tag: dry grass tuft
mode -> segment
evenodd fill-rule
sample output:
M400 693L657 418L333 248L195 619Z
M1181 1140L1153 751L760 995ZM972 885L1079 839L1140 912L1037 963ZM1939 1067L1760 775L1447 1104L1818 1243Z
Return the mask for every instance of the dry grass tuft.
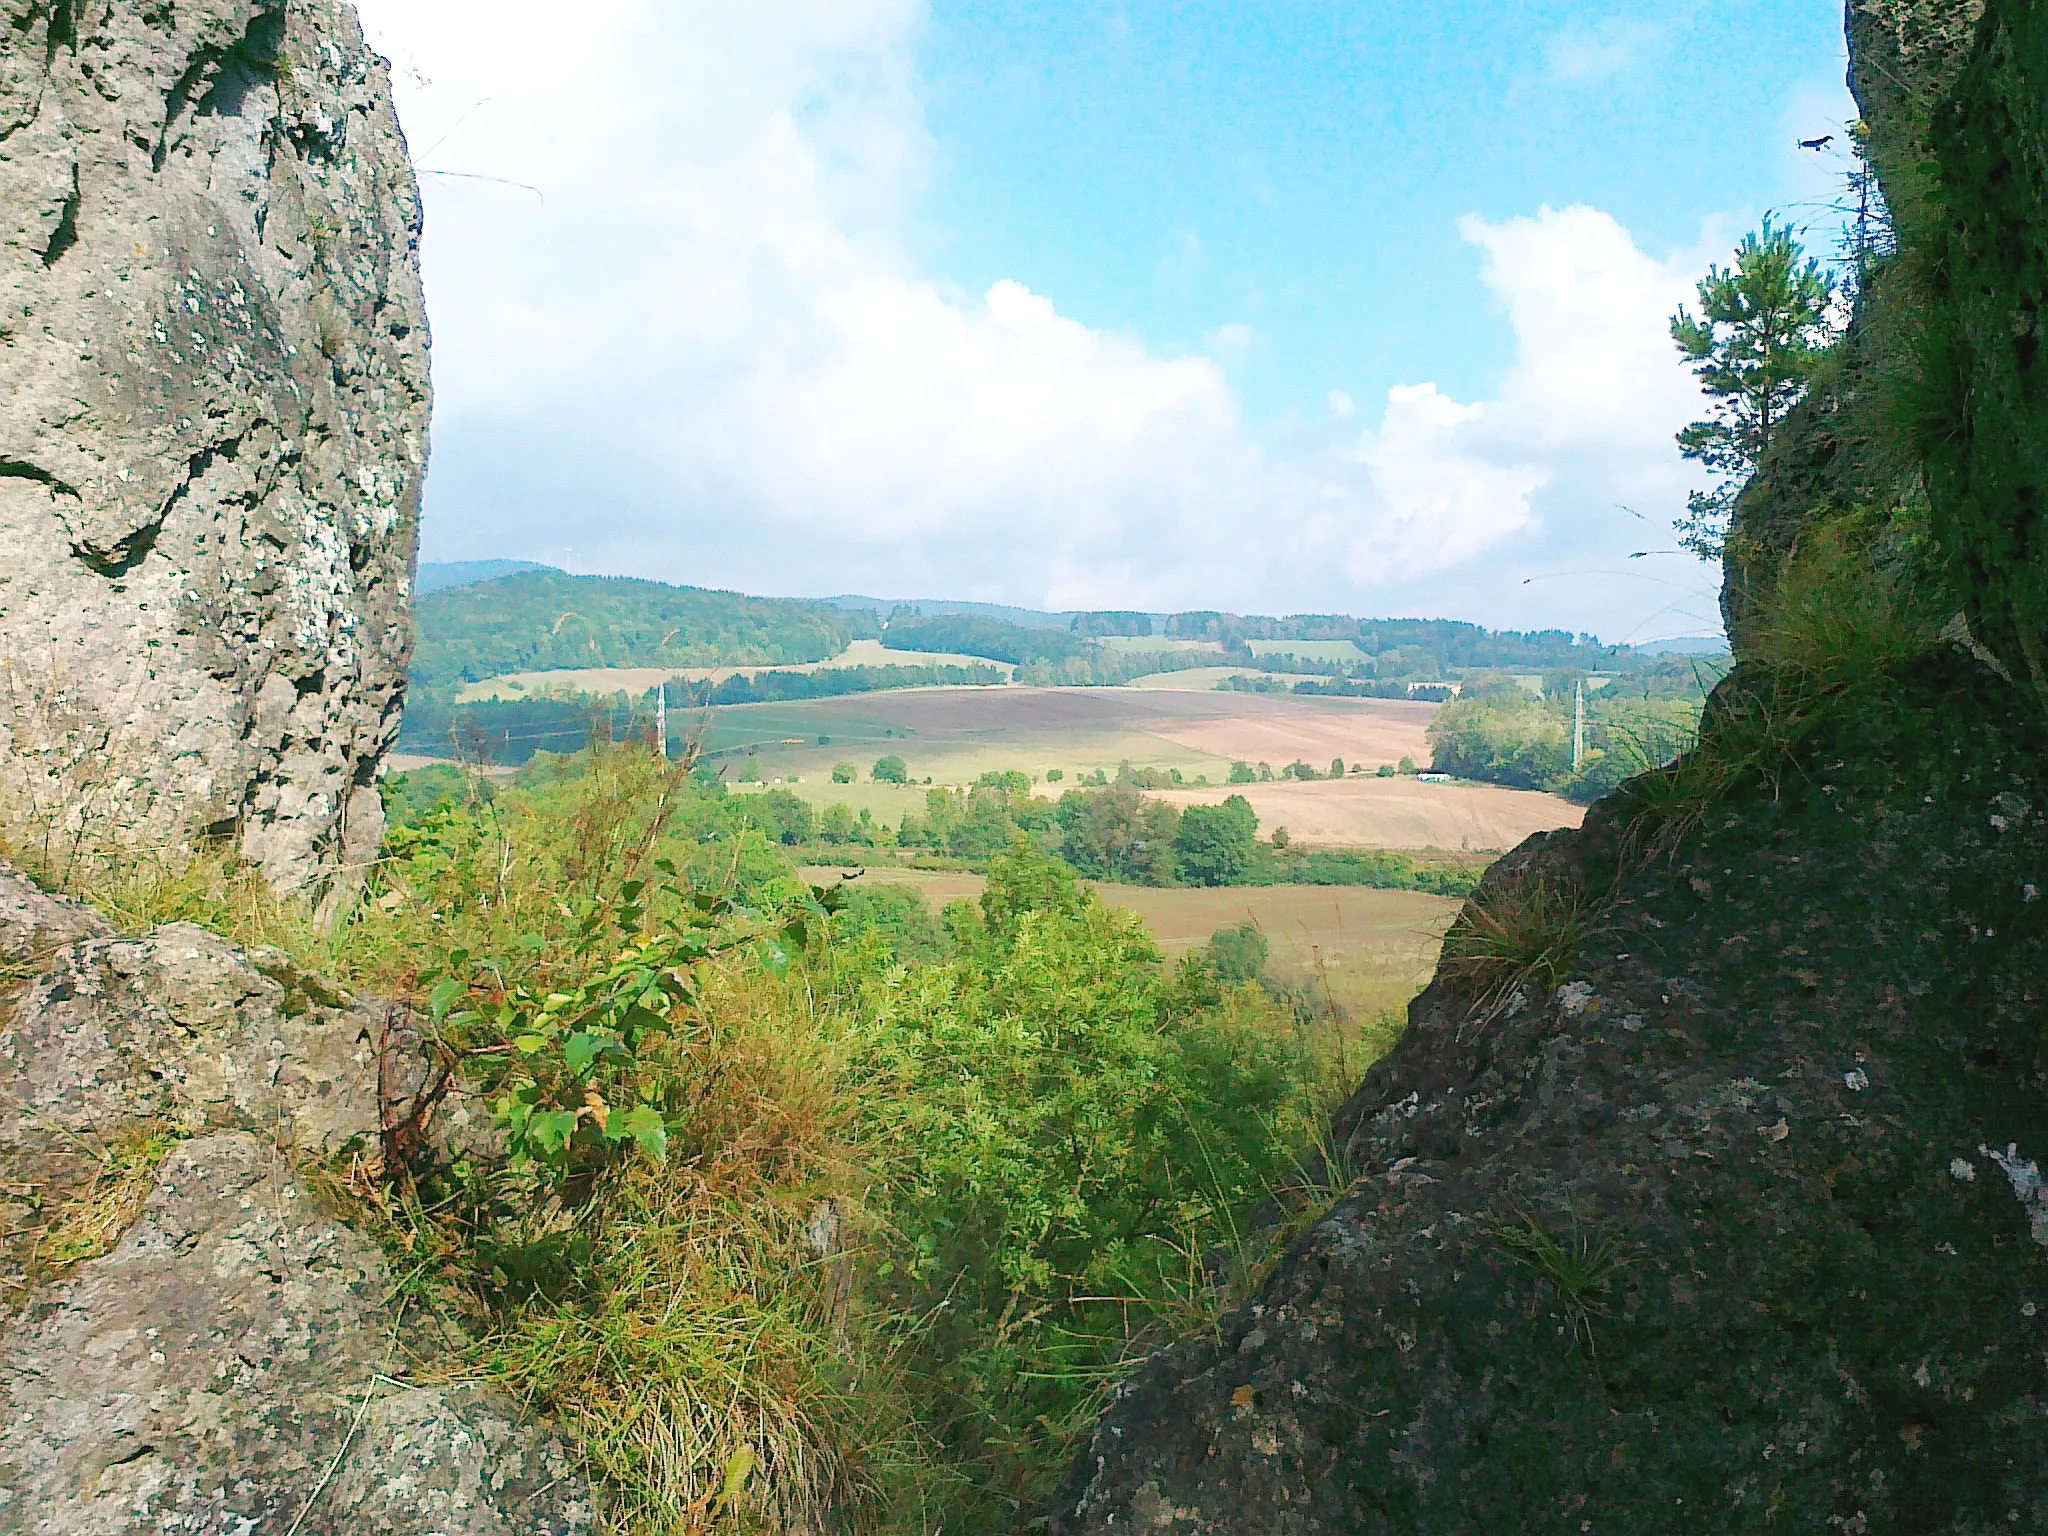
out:
M1579 888L1536 875L1482 891L1469 901L1445 938L1443 973L1453 984L1473 997L1475 1011L1488 1023L1518 988L1532 983L1547 990L1558 986L1579 960L1598 924L1598 908Z

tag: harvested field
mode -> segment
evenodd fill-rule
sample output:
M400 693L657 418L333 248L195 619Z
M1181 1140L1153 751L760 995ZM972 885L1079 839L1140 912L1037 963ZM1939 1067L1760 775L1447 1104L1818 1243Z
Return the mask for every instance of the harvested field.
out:
M1232 677L1264 678L1286 686L1297 679L1241 666L1215 666L1188 669L1182 671L1149 674L1132 680L1124 687L1148 691L1215 692Z
M1156 797L1181 806L1218 803L1229 794L1242 794L1257 812L1262 836L1285 826L1291 840L1307 845L1506 852L1535 832L1579 826L1585 809L1552 795L1472 783L1424 783L1411 778L1367 778L1317 782L1282 782L1218 788L1158 791Z
M1004 664L973 656L887 650L878 640L854 640L843 653L824 661L755 666L571 669L508 674L464 686L457 695L461 702L501 699L514 700L563 695L608 695L620 691L637 698L669 679L720 682L734 676L768 672L817 672L861 666L964 666L997 667L1009 674Z
M1425 731L1438 705L1397 700L1358 700L1218 694L1214 699L1244 701L1235 707L1196 709L1190 695L1175 696L1185 707L1178 715L1168 714L1151 728L1166 740L1223 760L1268 763L1277 771L1296 760L1305 760L1321 772L1335 759L1342 758L1347 765L1394 765L1404 758L1426 767L1431 757Z
M823 773L837 756L854 759L864 771L880 752L902 754L915 776L958 785L992 769L1015 768L1040 778L1053 767L1073 776L1100 768L1113 773L1121 762L1172 769L1223 783L1233 760L1268 761L1278 770L1299 757L1325 769L1333 757L1371 765L1429 758L1423 730L1437 705L1404 701L1334 699L1153 688L921 689L776 704L731 706L714 713L706 746L722 753L753 748L767 777Z
M1443 933L1461 906L1457 901L1410 892L1367 889L1287 886L1210 889L1165 889L1099 884L1094 887L1107 902L1141 914L1169 959L1201 945L1217 930L1250 920L1258 923L1272 945L1271 970L1283 979L1327 985L1330 996L1362 1020L1403 1005L1426 983L1435 964ZM871 867L860 879L917 885L936 909L953 899L977 899L984 881L973 874ZM815 883L831 883L845 872L834 866L803 871Z

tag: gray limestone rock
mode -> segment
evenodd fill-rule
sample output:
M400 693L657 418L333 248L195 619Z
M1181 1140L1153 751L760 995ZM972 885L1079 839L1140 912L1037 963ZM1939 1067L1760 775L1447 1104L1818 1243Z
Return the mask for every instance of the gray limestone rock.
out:
M410 644L409 597L429 409L428 338L418 271L419 204L381 60L369 51L344 0L104 0L96 5L0 0L0 549L0 800L6 812L99 840L228 834L275 885L339 905L382 837L375 771L396 731Z
M317 1213L279 1155L253 1136L227 1133L186 1143L171 1153L143 1216L110 1255L89 1263L31 1307L0 1348L0 1532L51 1536L112 1536L168 1530L212 1536L255 1530L350 1536L566 1536L590 1528L590 1498L558 1441L517 1423L507 1403L477 1386L414 1388L389 1378L385 1349L393 1327L383 1258L360 1237Z
M184 1134L240 1129L317 1157L377 1138L380 1128L377 1054L385 1032L377 1006L328 1007L267 974L243 950L192 924L170 924L140 938L90 942L65 950L17 1002L11 1026L0 1038L0 1156L20 1178L32 1176L37 1163L108 1143L142 1122L160 1122Z
M0 864L0 982L40 970L60 950L77 942L111 936L112 929L98 913L80 904L48 895L20 874Z

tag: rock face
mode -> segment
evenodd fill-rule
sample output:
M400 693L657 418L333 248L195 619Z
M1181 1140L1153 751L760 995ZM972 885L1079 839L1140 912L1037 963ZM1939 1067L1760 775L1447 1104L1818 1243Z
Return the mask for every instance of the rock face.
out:
M1260 1531L1278 1536L1789 1530L1906 1536L2048 1530L2048 662L2048 553L2040 526L2048 415L2040 325L2048 256L2048 8L2028 0L1851 0L1852 74L1896 215L1899 248L1873 253L1851 335L1744 495L1730 536L1724 606L1740 664L1710 700L1698 752L1595 806L1581 831L1537 837L1491 870L1476 900L1507 935L1574 954L1566 973L1491 996L1454 962L1412 1006L1408 1031L1338 1116L1332 1140L1358 1175L1336 1205L1276 1262L1251 1307L1146 1363L1107 1410L1048 1513L1052 1533ZM1576 893L1579 921L1561 922L1558 892Z
M388 1278L381 1256L352 1231L317 1216L276 1150L243 1133L187 1141L164 1162L157 1191L114 1253L88 1264L31 1309L0 1349L0 1390L6 1394L7 1426L0 1430L0 1530L88 1536L173 1529L208 1533L274 1529L351 1536L438 1532L453 1536L566 1536L587 1528L590 1516L561 1445L513 1422L505 1405L475 1387L412 1388L390 1378Z
M0 1533L95 1536L175 1530L218 1536L260 1529L353 1536L574 1536L592 1525L591 1497L561 1443L518 1420L509 1403L480 1385L409 1385L385 1259L365 1238L318 1210L302 1172L310 1163L375 1153L424 1075L419 1043L379 1004L351 1001L267 951L251 955L190 924L117 940L83 909L45 897L0 867L0 955L40 955L34 980L17 989L0 1047L0 1184L7 1198L7 1311L0 1334Z
M1798 771L1726 802L1705 835L1609 887L1625 859L1611 818L1536 839L1489 874L1489 894L1538 878L1605 898L1605 919L1562 987L1528 987L1496 1011L1442 978L1414 1004L1409 1031L1340 1115L1336 1132L1362 1177L1278 1264L1249 1309L1147 1364L1108 1410L1058 1498L1050 1529L1079 1532L1447 1533L1807 1530L1910 1533L2048 1530L2048 1207L2038 1183L2048 1152L2048 791L2042 727L2025 700L1981 664L1954 652L1933 661L1813 742Z
M346 869L375 853L383 824L373 776L396 730L410 640L408 605L429 409L427 335L418 270L419 204L385 77L344 0L197 0L168 7L135 0L0 0L0 549L0 799L14 819L89 839L229 834L279 889L347 895Z

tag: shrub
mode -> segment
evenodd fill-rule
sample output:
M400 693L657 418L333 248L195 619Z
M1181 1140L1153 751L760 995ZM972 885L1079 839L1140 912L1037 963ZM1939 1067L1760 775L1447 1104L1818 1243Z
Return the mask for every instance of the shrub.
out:
M1270 943L1256 921L1248 920L1236 926L1219 930L1211 936L1205 947L1207 963L1218 981L1234 984L1256 981L1264 971L1270 952Z
M1232 1237L1238 1212L1290 1179L1307 1127L1321 1108L1298 1040L1256 991L1211 1010L1188 1010L1138 919L1103 905L1059 865L1021 849L995 861L981 906L952 912L960 957L950 964L893 975L879 1001L861 1068L874 1088L865 1101L881 1141L897 1150L887 1200L903 1249L892 1279L904 1317L922 1318L914 1344L942 1437L975 1474L983 1509L959 1528L996 1529L1009 1509L1045 1493L1088 1428L1122 1365L1180 1331L1208 1302L1202 1255Z
M871 778L879 783L904 784L910 781L906 763L901 756L892 754L878 758L871 770Z
M856 782L858 774L856 766L849 762L842 761L834 764L830 774L831 782L839 784L850 784Z

